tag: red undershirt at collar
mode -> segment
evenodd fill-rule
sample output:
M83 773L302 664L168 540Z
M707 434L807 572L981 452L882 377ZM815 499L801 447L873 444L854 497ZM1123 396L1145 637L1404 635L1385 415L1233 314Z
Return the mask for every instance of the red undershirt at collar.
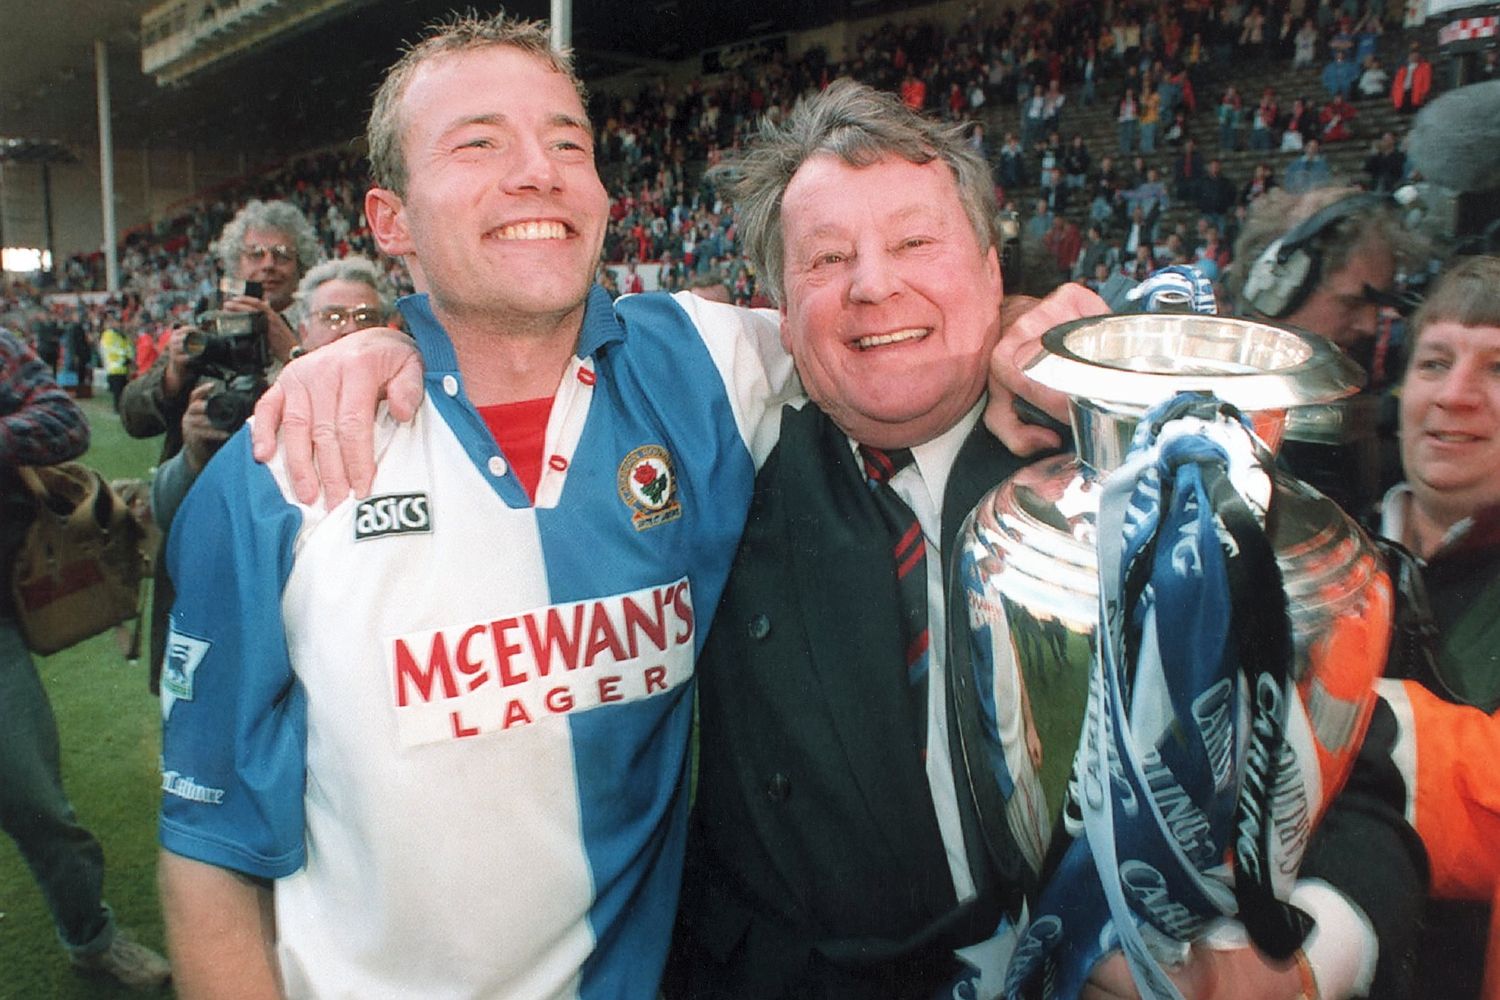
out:
M477 407L480 415L530 499L534 501L544 458L545 434L554 398L550 397Z

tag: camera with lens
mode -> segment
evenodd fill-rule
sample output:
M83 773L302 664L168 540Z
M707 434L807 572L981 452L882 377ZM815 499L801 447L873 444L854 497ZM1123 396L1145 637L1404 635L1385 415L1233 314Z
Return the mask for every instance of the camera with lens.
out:
M206 399L206 416L214 427L229 432L237 430L252 413L255 403L268 387L265 372L270 363L267 318L262 312L235 312L219 309L201 313L184 338L183 347L189 358L188 367L193 374L215 380L219 385ZM232 288L220 284L225 296L241 294L259 298L263 292L258 282L242 282Z

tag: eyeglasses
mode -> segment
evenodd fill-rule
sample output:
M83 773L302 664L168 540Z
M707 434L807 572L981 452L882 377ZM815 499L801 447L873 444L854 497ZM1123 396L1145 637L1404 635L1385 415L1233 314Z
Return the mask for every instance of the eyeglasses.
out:
M297 260L297 252L295 247L285 244L261 245L245 245L240 252L240 256L246 260L259 263L269 255L276 263L285 263Z
M314 314L318 321L331 329L340 329L352 325L356 330L381 325L384 317L380 309L368 306L361 306L356 308L332 307L319 310Z

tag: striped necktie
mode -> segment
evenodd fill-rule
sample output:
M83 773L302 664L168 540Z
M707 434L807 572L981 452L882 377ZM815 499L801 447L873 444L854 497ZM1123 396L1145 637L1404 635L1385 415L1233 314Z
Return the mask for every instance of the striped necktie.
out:
M901 607L901 633L905 648L906 676L919 745L925 747L927 683L929 646L925 536L917 518L889 481L914 460L910 449L883 450L861 444L858 449L862 459L864 474L892 542L892 554Z

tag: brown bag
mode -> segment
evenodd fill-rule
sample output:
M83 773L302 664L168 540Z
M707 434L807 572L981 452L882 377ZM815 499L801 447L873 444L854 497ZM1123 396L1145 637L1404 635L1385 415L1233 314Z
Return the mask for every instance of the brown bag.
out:
M51 654L140 615L140 584L150 562L145 531L121 497L92 468L71 462L48 466L24 466L16 469L23 488L33 499L35 516L15 557L11 582L15 613L28 647L39 654Z

